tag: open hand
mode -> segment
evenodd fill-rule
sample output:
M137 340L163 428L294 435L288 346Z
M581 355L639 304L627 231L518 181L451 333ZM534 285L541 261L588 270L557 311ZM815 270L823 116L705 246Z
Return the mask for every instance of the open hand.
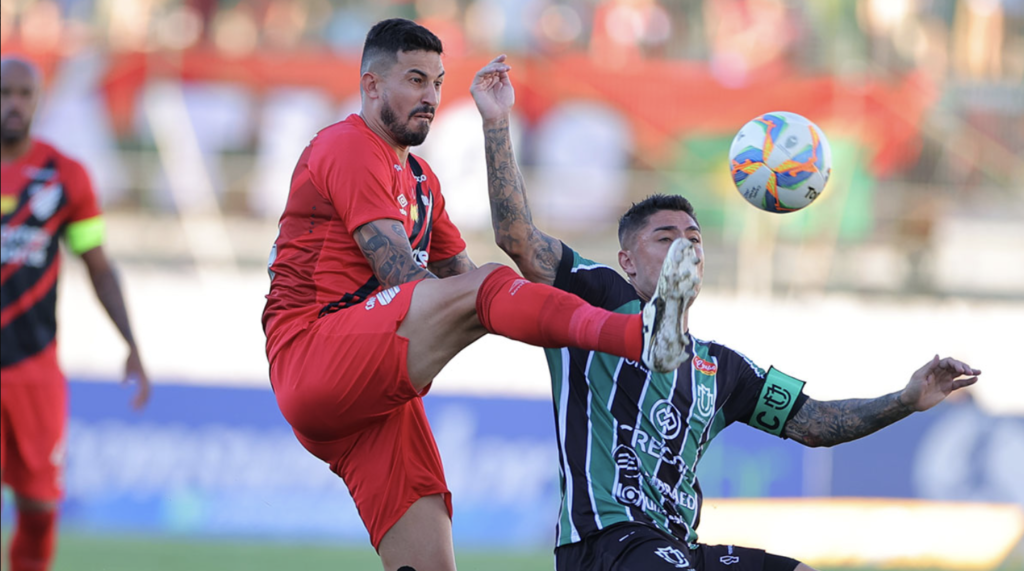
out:
M953 391L975 384L981 372L960 361L949 357L942 359L937 355L913 374L907 386L898 397L901 403L917 411L923 411L928 410L942 401Z
M479 111L484 121L499 121L508 118L511 108L514 104L515 98L514 90L508 74L511 67L505 63L506 57L504 54L498 56L478 72L473 79L470 90Z

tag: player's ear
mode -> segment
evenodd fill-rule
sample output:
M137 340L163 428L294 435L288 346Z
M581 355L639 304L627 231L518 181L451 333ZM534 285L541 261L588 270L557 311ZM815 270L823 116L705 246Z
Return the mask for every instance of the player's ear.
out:
M360 81L360 88L362 93L372 99L377 99L380 95L380 77L370 71L367 71L362 74Z
M618 253L618 259L620 266L629 277L635 277L636 273L636 268L629 251L621 250Z

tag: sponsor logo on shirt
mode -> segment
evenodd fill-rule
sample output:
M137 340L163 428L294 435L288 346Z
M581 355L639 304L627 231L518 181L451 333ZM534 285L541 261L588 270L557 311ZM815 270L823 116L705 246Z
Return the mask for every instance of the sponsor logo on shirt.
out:
M651 410L650 416L650 420L664 439L671 440L678 436L682 426L681 415L678 409L667 399L663 399L656 402Z
M717 364L703 359L698 355L693 355L693 364L695 369L700 372L707 375L715 375L717 372Z
M4 224L0 229L0 263L9 264L21 264L31 267L42 267L46 264L49 247L52 239L51 235L41 228L20 225L13 227Z
M624 445L619 445L613 452L616 465L616 478L613 491L614 496L621 504L632 505L643 508L645 497L641 491L641 476L640 461L634 450Z
M429 262L429 252L421 250L417 248L413 250L413 255L414 259L418 266L424 269L427 269Z

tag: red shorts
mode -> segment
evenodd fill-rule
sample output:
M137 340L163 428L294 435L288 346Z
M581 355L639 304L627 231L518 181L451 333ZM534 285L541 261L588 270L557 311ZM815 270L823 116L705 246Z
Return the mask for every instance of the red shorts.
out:
M408 341L396 333L409 308L416 281L372 296L365 302L317 319L280 349L272 358L270 376L280 409L305 449L324 461L345 481L376 549L384 535L418 498L443 493L451 517L451 494L446 485L440 455L432 435L419 394L411 384L406 366Z
M65 379L57 366L55 349L52 345L36 356L0 371L2 378L0 385L0 469L3 483L11 487L16 494L25 498L42 501L58 501L62 496L62 472L65 449L65 434L67 419L67 389Z

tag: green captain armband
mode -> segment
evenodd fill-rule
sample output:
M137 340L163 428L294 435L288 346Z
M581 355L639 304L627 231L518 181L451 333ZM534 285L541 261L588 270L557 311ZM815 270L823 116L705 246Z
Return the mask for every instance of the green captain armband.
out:
M749 422L752 427L780 437L784 426L803 389L805 382L792 377L772 367L768 371L763 388L758 398L756 405Z
M70 223L66 229L65 236L65 240L68 247L74 254L80 255L92 249L102 245L105 237L105 222L102 216L95 216L90 218Z

